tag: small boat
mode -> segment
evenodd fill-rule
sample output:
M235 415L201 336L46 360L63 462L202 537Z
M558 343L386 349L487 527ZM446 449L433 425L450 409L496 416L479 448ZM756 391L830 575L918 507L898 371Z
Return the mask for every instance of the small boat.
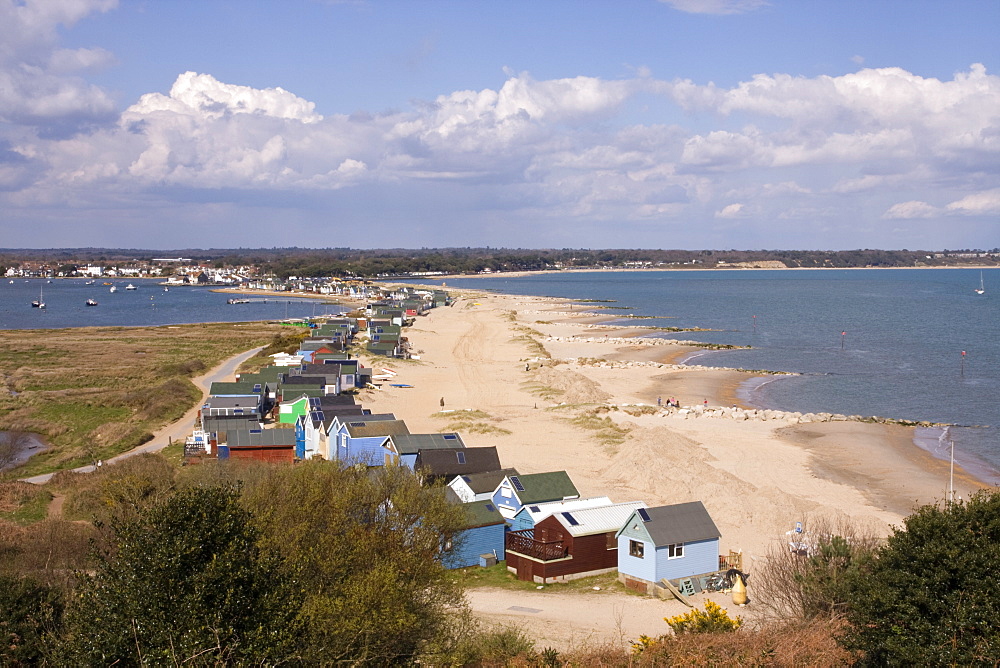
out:
M137 290L137 287L130 283L126 286L125 290Z
M15 281L11 280L10 279L9 284L14 284L14 282Z
M980 275L980 286L976 289L975 290L976 293L981 295L985 293L984 283L983 278L983 273L981 270Z
M117 286L112 285L109 291L112 293L118 292L117 291Z
M86 282L85 285L92 285L96 282L94 280L90 280Z
M31 302L31 306L36 308L45 309L45 306L43 294L43 284L40 288L40 295L38 300L34 300Z
M92 299L87 299L85 303L86 306L97 306L98 302L95 300L91 298Z
M227 300L227 304L241 304L250 303L250 300L245 298L231 298Z
M112 283L110 282L103 282L103 285L108 286L112 285Z
M164 287L163 291L165 292L169 292L169 287Z

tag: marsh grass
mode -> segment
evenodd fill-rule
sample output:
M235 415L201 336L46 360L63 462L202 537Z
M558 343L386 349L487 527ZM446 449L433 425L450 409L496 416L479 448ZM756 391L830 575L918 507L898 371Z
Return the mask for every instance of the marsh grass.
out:
M149 440L153 431L182 416L201 396L190 378L245 350L262 345L291 345L291 339L280 326L263 323L215 323L145 328L78 328L59 330L0 330L0 375L8 391L0 393L0 421L5 428L36 433L51 447L6 475L22 477L60 470L108 458Z

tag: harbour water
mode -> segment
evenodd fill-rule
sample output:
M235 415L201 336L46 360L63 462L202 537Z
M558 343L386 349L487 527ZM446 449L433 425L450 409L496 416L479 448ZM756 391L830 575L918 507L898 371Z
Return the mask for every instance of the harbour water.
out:
M917 430L917 444L946 459L953 438L958 462L987 482L1000 481L1000 269L984 269L986 293L978 296L980 269L866 269L857 270L715 270L551 273L513 278L495 277L447 279L448 286L574 299L608 300L582 307L612 307L602 311L612 317L625 314L650 317L642 320L623 319L621 324L710 328L709 332L660 333L656 336L751 347L747 349L702 352L688 359L702 365L795 372L799 376L772 376L747 382L741 389L741 399L751 406L805 412L824 412L948 423L950 428Z
M338 304L324 304L321 300L291 297L250 297L249 303L231 304L226 301L235 295L216 292L207 287L187 286L170 287L166 292L160 281L133 279L99 279L88 285L88 279L53 279L50 283L43 279L8 279L0 281L0 329L50 329L89 326L149 326L206 322L235 322L300 318L344 311ZM31 302L41 298L46 304L46 309L32 308ZM88 299L96 301L98 306L85 306ZM117 289L113 294L105 283L109 282ZM135 290L126 290L129 284L135 285Z

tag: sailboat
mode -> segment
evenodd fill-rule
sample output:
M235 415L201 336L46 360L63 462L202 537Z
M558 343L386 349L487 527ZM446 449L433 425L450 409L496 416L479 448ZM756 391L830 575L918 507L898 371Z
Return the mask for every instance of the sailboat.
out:
M981 295L985 293L983 278L983 273L981 270L980 275L980 286L976 289L975 290L976 293Z
M44 283L40 287L40 295L38 300L32 300L31 306L36 308L45 309L46 307L43 296L43 291Z

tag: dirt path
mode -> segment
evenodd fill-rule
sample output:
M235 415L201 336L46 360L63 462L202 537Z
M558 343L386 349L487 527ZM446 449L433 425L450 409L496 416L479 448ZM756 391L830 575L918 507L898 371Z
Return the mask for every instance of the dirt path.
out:
M53 497L47 509L47 519L53 520L62 519L63 506L66 498L64 494L53 494Z
M641 635L658 636L670 630L663 619L691 610L679 602L609 591L591 592L559 592L550 586L533 592L491 588L476 588L465 591L471 608L480 619L491 625L511 624L522 628L535 640L537 648L553 647L561 651L582 647L595 647L605 642L624 647ZM711 598L734 614L745 614L732 605L727 595L712 593ZM704 606L705 595L698 595L690 599L700 608Z

